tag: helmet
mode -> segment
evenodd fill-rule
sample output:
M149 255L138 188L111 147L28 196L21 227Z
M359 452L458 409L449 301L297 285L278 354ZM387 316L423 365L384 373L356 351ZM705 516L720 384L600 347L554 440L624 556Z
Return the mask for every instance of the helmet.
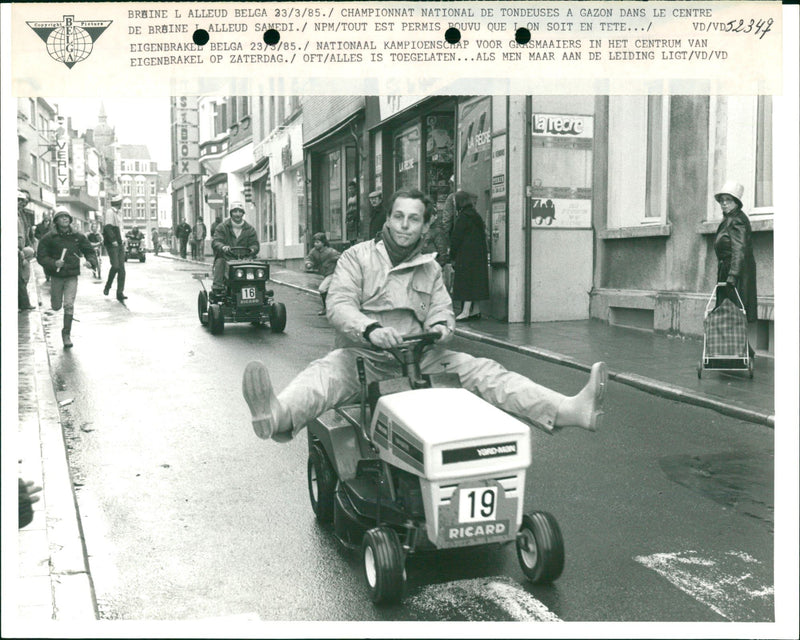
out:
M53 217L54 223L61 216L66 216L69 220L70 224L73 219L70 212L67 208L63 206L58 206Z
M243 211L241 212L246 212L245 207L243 203L239 201L235 201L231 203L229 210L231 212L237 209Z

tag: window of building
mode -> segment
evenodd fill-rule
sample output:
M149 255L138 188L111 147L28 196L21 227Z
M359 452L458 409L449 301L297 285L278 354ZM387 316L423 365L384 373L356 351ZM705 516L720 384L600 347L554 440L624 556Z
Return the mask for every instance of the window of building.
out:
M245 96L241 98L242 103L241 106L241 118L245 118L250 114L249 107L249 97Z
M286 116L286 112L285 108L286 104L286 98L282 97L278 97L278 109L277 122L279 127L284 121Z
M750 215L772 216L773 212L772 159L773 135L773 106L771 96L711 96L709 106L709 187L707 217L709 221L719 220L722 216L719 206L713 198L714 191L729 179L744 185L743 210Z
M37 155L31 153L30 157L31 173L31 180L38 181L39 172Z
M214 115L214 137L228 131L227 116L227 105L224 100L216 104Z
M298 96L289 96L288 99L289 106L288 109L288 114L291 116L299 109L300 105Z
M321 191L321 207L323 228L328 235L328 240L341 240L343 236L343 195L345 191L343 187L342 155L341 150L337 149L322 156L320 170L323 183Z
M144 176L138 176L135 178L136 184L136 196L144 196L147 194L145 193L146 187L146 182Z
M123 218L129 220L132 215L131 206L131 201L127 198L123 200L122 206L122 210Z
M276 127L276 98L272 95L269 100L269 132L273 131Z
M136 204L136 219L146 219L146 204L144 199L138 198Z
M132 190L131 180L130 176L125 175L121 177L122 194L126 196L132 196L131 190Z
M41 184L48 187L52 187L52 184L50 182L50 174L48 162L43 158L39 158L39 177Z
M264 96L259 96L259 139L262 140L264 139L266 134L265 129L266 120L265 105L265 101Z
M613 96L609 98L608 149L608 183L607 228L636 227L645 224L666 224L667 194L669 96ZM591 163L584 172L583 182L591 189ZM591 149L589 149L589 162L591 162Z
M490 211L491 183L491 98L482 98L465 103L459 104L459 164L457 185L478 196L477 209L484 217ZM452 163L450 172L444 171L439 180L438 200L437 205L441 210L450 191L449 179L455 172Z
M154 180L150 182L150 196L156 196L157 192L157 186L155 180Z
M34 127L36 123L36 104L34 99L29 98L28 101L28 114L27 112L28 120Z
M150 199L150 218L153 220L157 220L158 216L158 207L156 199Z
M238 122L239 116L239 97L233 96L230 102L230 114L231 124Z
M395 178L394 189L396 190L407 187L419 188L420 184L420 129L419 125L414 125L397 134L394 139Z

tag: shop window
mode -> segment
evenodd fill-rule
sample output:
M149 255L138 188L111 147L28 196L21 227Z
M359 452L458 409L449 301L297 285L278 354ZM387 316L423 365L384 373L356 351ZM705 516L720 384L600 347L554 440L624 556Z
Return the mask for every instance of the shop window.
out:
M373 136L373 157L374 159L373 174L374 179L373 190L377 190L382 191L383 187L383 175L382 177L383 167L382 145L383 137L381 132Z
M426 162L425 166L426 178L425 185L428 194L440 210L444 208L444 203L450 191L449 186L449 177L453 175L455 166L454 119L452 113L430 115L425 117L426 151ZM489 139L491 134L487 126L486 132Z
M420 184L420 125L414 125L397 134L394 139L395 179L394 189L398 190L402 188L419 188Z
M477 196L476 208L486 219L491 192L491 123L490 118L491 98L483 98L459 105L459 172L457 187ZM446 184L444 191L445 199L449 191ZM451 171L446 180L454 173ZM443 200L439 206L443 205Z
M667 202L668 139L669 96L614 96L609 99L608 151L608 189L607 228L636 227L649 224L666 224Z
M323 228L328 235L328 240L342 240L343 221L343 198L344 190L342 186L343 177L341 149L322 155L320 166L323 182L321 192L322 222Z
M750 215L769 216L773 215L773 172L772 167L773 137L773 104L771 96L711 96L709 104L709 190L707 208L707 220L712 221L720 220L722 216L720 209L713 197L714 191L728 179L744 185L743 210Z

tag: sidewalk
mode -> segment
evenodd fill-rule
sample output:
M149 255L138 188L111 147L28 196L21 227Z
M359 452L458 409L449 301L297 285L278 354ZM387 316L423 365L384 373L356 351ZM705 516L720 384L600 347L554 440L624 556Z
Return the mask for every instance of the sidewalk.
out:
M68 462L57 397L53 384L41 313L48 307L45 294L37 289L37 276L41 276L41 269L34 264L32 281L28 288L31 302L35 307L40 300L43 304L34 310L18 314L18 427L16 456L23 461L19 466L19 474L26 480L32 480L43 488L38 502L34 503L34 519L27 527L19 529L17 540L18 570L15 588L4 595L10 596L3 608L10 625L12 620L20 625L18 629L10 629L13 635L19 635L32 625L50 622L82 623L96 620L96 605Z

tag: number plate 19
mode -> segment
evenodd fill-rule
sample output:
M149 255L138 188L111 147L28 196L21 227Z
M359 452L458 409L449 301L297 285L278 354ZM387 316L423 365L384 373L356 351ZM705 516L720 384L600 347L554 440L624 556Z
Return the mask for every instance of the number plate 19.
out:
M496 518L498 502L498 487L473 487L459 490L459 514L458 518L460 523L493 520Z

